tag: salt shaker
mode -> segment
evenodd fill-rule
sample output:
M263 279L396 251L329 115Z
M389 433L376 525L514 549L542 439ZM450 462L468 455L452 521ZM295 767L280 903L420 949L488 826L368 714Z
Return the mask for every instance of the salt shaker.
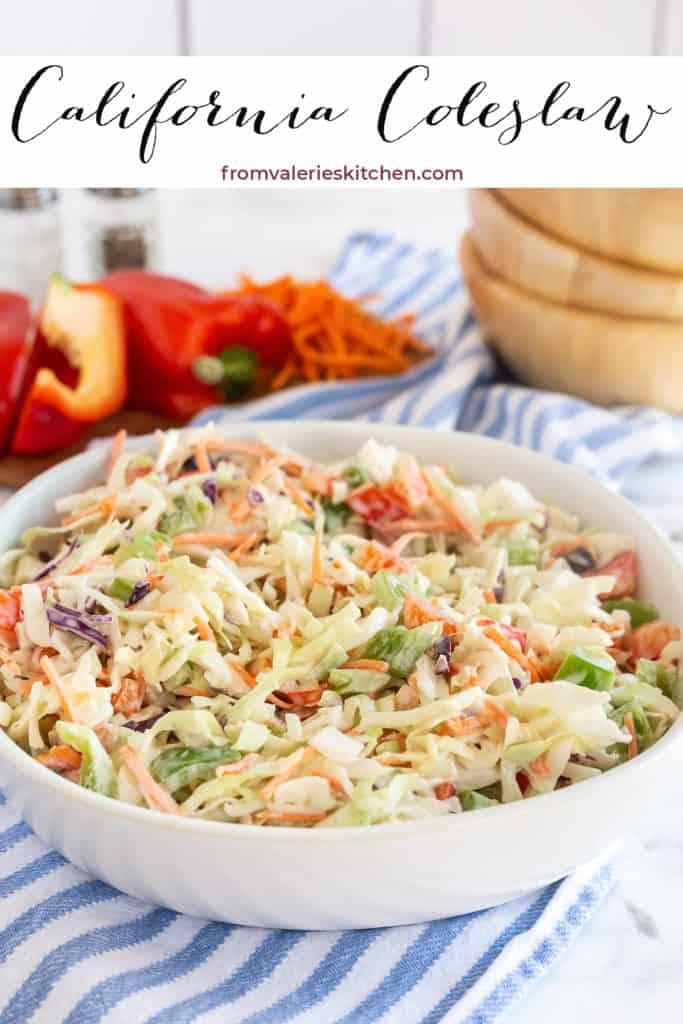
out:
M88 211L87 224L90 273L93 278L98 278L112 271L122 269L150 269L156 266L158 253L158 216L155 190L142 188L88 189Z
M62 238L57 190L48 188L19 188L15 189L0 189L0 290L17 292L28 296L34 308L39 305L44 295L47 283L51 274L62 269Z

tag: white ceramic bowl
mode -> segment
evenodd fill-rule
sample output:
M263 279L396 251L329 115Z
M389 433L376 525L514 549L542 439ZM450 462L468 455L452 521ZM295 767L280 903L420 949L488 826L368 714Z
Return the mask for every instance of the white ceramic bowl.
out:
M322 929L395 925L434 919L499 904L555 880L598 854L634 823L639 808L652 799L680 747L683 719L679 719L667 735L649 751L605 775L536 799L445 818L362 829L303 830L235 825L179 818L113 801L77 787L44 769L0 732L0 786L39 836L80 867L132 895L194 915L250 925ZM231 437L266 436L324 460L352 453L368 435L414 452L421 459L458 464L467 480L485 482L504 475L525 482L540 498L580 514L589 523L633 534L641 560L643 593L671 621L682 624L683 571L665 540L629 504L578 472L542 456L488 438L410 428L304 421L230 427ZM25 527L48 521L55 498L92 484L103 475L107 450L94 450L67 461L32 481L5 505L0 516L0 552L12 545Z

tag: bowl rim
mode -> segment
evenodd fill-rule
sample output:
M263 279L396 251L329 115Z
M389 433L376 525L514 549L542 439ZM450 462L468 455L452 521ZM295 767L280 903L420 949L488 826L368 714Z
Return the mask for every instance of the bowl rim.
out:
M174 832L178 831L245 841L263 839L265 830L269 841L308 842L313 834L325 842L355 840L363 837L376 841L420 836L424 838L459 828L487 827L500 820L501 827L523 815L534 814L537 800L522 800L479 809L476 814L455 814L367 826L344 826L327 829L304 829L291 826L279 826L263 830L264 826L226 822L166 814L148 807L129 804L83 788L44 768L11 739L4 729L0 729L0 761L31 782L49 789L67 801L75 801L96 812L117 815L122 822L129 821ZM495 438L458 431L442 431L430 428L378 423L372 424L331 420L304 420L307 430L335 428L349 437L388 433L397 437L419 434L425 437L448 438L452 444L473 445L509 453L514 460L520 460L520 453L539 468L556 474L560 467L567 480L567 485L598 493L637 521L653 547L670 562L672 581L679 591L683 607L683 567L662 531L654 525L631 503L579 469L543 454ZM640 756L579 784L541 795L541 807L552 797L556 809L586 798L600 786L606 796L608 786L620 785L671 752L671 747L683 740L683 713L663 737ZM106 444L98 444L59 463L35 477L11 496L3 505L3 511L21 505L26 496L42 489L46 481L56 479L67 466L79 465L94 470L108 452ZM295 421L275 419L218 424L218 429L262 436L280 428L295 429ZM154 433L129 438L128 448L144 449L154 441ZM191 423L181 430L195 429Z

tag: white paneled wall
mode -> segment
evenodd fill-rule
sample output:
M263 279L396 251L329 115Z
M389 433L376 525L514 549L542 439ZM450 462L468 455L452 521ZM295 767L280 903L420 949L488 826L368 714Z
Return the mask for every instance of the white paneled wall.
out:
M0 2L3 24L0 34L0 55L119 55L160 55L177 53L180 46L178 7L176 0L68 0L4 0Z
M512 0L498 3L491 0L464 5L458 0L430 0L432 5L431 28L431 52L435 54L471 55L482 54L503 55L513 53L528 55L641 55L651 53L655 36L655 23L658 0L575 0L571 3L562 4L552 0ZM671 0L676 5L682 0Z
M508 54L532 55L541 54L683 54L683 0L576 0L562 5L555 0L317 0L4 0L0 55L35 54L151 54L191 53L196 55L281 54L443 54L447 55Z
M662 5L657 23L657 31L656 35L657 45L657 52L667 55L683 55L683 0L668 0L668 2Z
M198 54L237 54L358 55L410 54L416 52L420 35L422 0L344 0L340 3L329 0L254 0L237 5L216 0L189 0L192 52Z

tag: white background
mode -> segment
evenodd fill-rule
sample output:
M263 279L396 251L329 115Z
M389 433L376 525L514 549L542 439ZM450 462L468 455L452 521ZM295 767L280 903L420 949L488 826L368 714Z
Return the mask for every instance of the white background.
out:
M680 0L576 0L563 4L547 0L327 0L115 0L24 0L18 3L4 4L0 54L234 54L420 54L609 54L632 55L683 54L683 5Z
M263 169L365 166L416 170L461 168L466 186L680 186L681 166L672 157L683 135L683 106L680 102L683 61L624 57L433 57L417 63L410 56L356 57L161 58L151 61L141 57L14 57L0 62L0 186L97 185L220 186L222 166ZM203 108L182 126L160 122L154 157L142 164L139 153L150 112L176 83L183 83L162 109L167 123L173 113ZM619 116L630 117L629 146L605 126L605 105L620 97ZM20 138L34 140L22 145L10 133L10 115L27 82L44 68L21 113ZM307 117L314 109L331 108L336 120L307 122L295 130L277 126L297 107ZM381 140L377 126L378 113L391 85L408 74L392 102L386 131L393 144ZM552 91L561 83L572 83L552 109L552 125L545 127L537 117ZM231 113L246 109L252 118L263 109L267 133L256 134L251 123L238 128ZM120 83L120 92L106 110L105 127L93 120L94 110L113 83ZM468 109L466 125L459 127L454 111L477 82L483 90ZM501 146L499 139L513 125L512 108L516 103L525 122L516 141ZM207 124L206 101L218 94L221 126ZM482 127L477 118L488 106L498 127ZM564 111L596 114L589 120L561 119ZM61 119L62 111L85 110L86 120ZM402 182L380 180L373 187L406 188ZM436 126L423 121L434 108L440 113ZM312 186L295 178L292 184L301 189ZM424 189L428 184L417 179L410 187ZM333 182L316 181L316 186L335 187ZM649 108L670 113L651 116ZM257 187L276 187L271 179Z

